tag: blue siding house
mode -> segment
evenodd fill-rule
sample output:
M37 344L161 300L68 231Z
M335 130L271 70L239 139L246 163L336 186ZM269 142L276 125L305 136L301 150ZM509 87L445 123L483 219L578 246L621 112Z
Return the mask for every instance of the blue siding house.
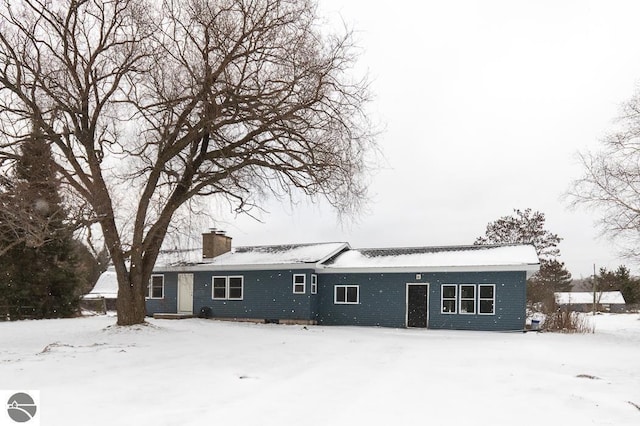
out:
M539 269L539 260L532 245L466 246L373 249L352 249L348 243L325 243L231 248L231 239L221 232L204 233L202 258L156 265L150 282L146 308L149 315L172 314L187 316L202 313L215 318L231 320L330 325L351 325L476 330L519 330L525 328L526 278Z

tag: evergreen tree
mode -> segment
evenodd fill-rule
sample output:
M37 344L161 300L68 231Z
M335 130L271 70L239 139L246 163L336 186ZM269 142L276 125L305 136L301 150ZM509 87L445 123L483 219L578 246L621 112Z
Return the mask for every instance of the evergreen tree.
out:
M552 260L541 259L539 272L533 275L527 282L527 296L529 303L542 303L548 307L555 306L555 292L564 292L572 290L572 276L565 268L564 263L554 259Z
M535 248L538 255L541 259L552 259L559 256L559 250L557 246L561 241L558 235L544 229L545 221L545 214L537 211L533 212L529 207L523 211L514 208L514 215L510 216L504 216L495 221L488 224L486 228L485 235L477 238L474 244L478 245L495 244L532 244Z
M619 291L623 294L626 304L635 304L640 302L640 281L631 277L629 269L624 265L620 265L616 271L609 271L605 268L600 268L596 283L596 289L598 292L609 291Z
M565 268L564 263L554 259L552 260L541 260L540 267L540 271L531 278L532 281L550 288L555 292L563 292L570 291L572 287L572 276Z
M571 287L571 275L565 268L564 263L555 259L561 254L558 246L562 239L557 235L545 229L545 214L528 208L523 211L515 208L513 216L504 216L495 221L488 224L486 228L485 235L477 238L474 244L533 244L540 260L540 270L527 281L527 295L528 303L532 305L541 303L549 310L553 309L555 302L553 293L557 291L569 291Z
M23 143L11 177L3 179L2 208L1 222L3 244L9 248L0 258L2 277L0 281L0 305L7 307L7 312L13 320L26 316L38 318L64 317L74 315L78 310L81 283L75 273L76 262L72 230L67 223L66 216L59 193L50 146L40 138L37 130Z

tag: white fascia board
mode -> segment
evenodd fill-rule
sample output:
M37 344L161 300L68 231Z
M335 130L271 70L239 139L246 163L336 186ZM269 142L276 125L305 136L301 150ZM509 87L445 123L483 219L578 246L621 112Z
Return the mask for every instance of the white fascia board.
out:
M161 266L153 269L153 273L174 272L215 272L238 271L280 270L303 270L307 269L316 270L318 264L314 263L275 264L249 264L227 265L216 265L204 263L200 264L175 266Z
M519 271L526 272L528 278L539 270L539 264L524 264L520 265L502 265L460 266L422 266L398 267L370 267L348 268L334 268L326 266L320 266L316 271L317 274L347 273L413 273L417 272L424 273L467 272L491 272L514 271Z

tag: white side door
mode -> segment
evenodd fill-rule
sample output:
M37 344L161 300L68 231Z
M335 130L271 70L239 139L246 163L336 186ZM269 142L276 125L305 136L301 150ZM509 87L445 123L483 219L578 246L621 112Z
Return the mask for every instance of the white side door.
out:
M193 274L178 274L178 313L187 314L193 314Z

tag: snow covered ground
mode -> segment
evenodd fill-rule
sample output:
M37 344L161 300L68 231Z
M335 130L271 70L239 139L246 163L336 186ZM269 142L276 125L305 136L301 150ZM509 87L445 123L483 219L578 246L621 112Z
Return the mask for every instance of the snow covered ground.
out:
M212 320L150 320L150 325L131 328L115 327L113 317L103 316L61 320L0 322L0 389L40 389L42 425L392 425L399 424L444 425L640 425L640 319L638 315L597 315L595 334L510 333L343 327L310 327L219 322Z

